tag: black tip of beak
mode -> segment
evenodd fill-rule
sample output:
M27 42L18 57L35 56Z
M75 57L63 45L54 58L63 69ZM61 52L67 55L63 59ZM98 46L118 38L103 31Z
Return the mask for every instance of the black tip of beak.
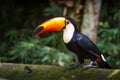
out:
M42 26L40 27L35 29L33 32L32 36L34 36L39 32L43 30L45 28Z

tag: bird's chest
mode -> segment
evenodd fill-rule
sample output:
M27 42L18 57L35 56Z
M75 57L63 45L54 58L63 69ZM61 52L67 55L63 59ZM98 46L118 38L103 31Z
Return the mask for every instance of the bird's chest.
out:
M73 37L69 43L65 43L66 47L71 51L77 53L80 51L80 47L78 46L75 38Z

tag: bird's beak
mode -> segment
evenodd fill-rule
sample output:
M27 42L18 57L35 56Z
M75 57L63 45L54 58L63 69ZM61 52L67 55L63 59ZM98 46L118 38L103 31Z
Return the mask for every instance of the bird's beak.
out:
M39 35L44 33L47 32L59 31L63 29L65 25L65 18L63 17L55 17L57 18L53 18L46 21L41 24L34 30L33 35L34 36L36 37L39 36Z

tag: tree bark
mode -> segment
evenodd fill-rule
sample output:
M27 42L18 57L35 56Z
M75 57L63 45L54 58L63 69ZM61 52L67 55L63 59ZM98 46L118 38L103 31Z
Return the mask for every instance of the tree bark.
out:
M84 11L83 15L84 13L83 17L82 30L83 34L84 33L94 42L96 42L97 26L98 26L100 12L102 0L86 0L85 3Z
M23 64L7 63L1 63L0 66L0 80L120 80L120 70L118 69L106 69L94 68L84 69L81 67L76 68L71 70L65 67L58 66L42 65L37 65ZM27 67L32 71L30 72L25 70L25 67Z

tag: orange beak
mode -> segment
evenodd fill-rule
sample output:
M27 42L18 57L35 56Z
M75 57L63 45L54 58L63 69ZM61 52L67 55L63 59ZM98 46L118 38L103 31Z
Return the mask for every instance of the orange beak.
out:
M46 21L41 24L34 30L33 35L36 37L40 35L41 34L48 32L60 31L61 30L65 27L65 18L63 17L55 17L57 18L53 18Z

